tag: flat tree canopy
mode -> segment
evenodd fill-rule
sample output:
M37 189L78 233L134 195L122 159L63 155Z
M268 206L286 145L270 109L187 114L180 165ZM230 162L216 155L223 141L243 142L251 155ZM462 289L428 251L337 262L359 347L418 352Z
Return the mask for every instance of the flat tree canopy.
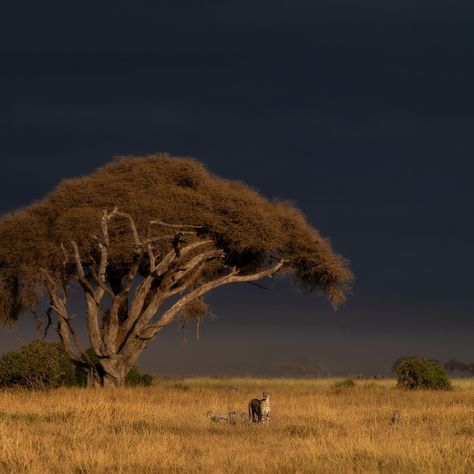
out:
M198 161L159 154L140 158L132 157L119 158L88 176L64 180L54 191L39 201L27 207L3 216L0 221L0 320L5 324L15 321L21 313L36 306L46 294L44 270L59 284L78 278L69 243L76 242L81 258L97 256L96 241L103 212L115 208L132 217L140 234L150 237L160 234L163 238L153 240L155 254L165 254L170 249L170 241L177 238L168 232L170 225L192 228L199 237L212 240L214 246L223 250L224 265L238 270L240 275L254 273L279 260L285 261L280 272L293 275L297 285L311 292L322 291L335 306L344 301L351 284L352 276L346 260L332 250L328 240L309 224L302 213L290 203L279 200L268 200L251 188L239 182L220 178L209 172ZM110 222L110 237L112 241L108 273L120 279L126 274L133 258L132 231L125 221ZM144 262L138 273L147 272ZM160 227L160 223L166 223L168 227ZM187 239L184 231L180 238Z

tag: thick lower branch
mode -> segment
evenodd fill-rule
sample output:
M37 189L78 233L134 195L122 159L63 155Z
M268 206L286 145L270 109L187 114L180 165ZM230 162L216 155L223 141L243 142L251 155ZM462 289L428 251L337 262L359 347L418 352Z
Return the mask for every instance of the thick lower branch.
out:
M65 296L62 298L58 295L56 283L46 270L42 269L44 275L46 280L46 287L51 301L50 308L57 314L58 320L58 332L66 352L70 358L72 360L76 363L83 363L82 355L84 356L85 352L81 345L78 337L70 323L70 318L66 306L67 301ZM79 353L78 356L71 345L70 334Z
M77 244L72 242L74 253L74 257L78 274L79 281L84 290L86 302L86 314L88 331L91 344L98 355L102 355L102 349L103 343L100 332L98 317L100 304L105 292L105 273L107 266L108 254L107 247L102 244L99 245L101 254L99 269L99 274L96 280L101 283L94 292L92 288L85 277L84 269L81 260ZM103 237L106 238L106 233Z
M239 275L237 270L235 269L229 274L207 283L185 295L168 310L163 315L158 322L148 326L141 331L138 337L148 340L153 339L159 331L173 322L174 318L181 312L185 305L209 292L217 287L232 283L253 281L272 276L276 272L281 269L285 262L283 259L274 266L253 274L243 275Z
M224 254L222 250L211 250L198 254L186 262L182 261L191 253L195 250L210 243L210 241L197 241L182 248L178 259L173 251L168 253L151 275L147 276L137 289L134 300L131 306L129 316L127 320L120 330L119 344L121 348L131 336L137 335L143 328L147 326L158 310L163 301L169 297L187 288L191 282L190 275L207 262L212 259L221 257ZM178 269L174 267L170 269L170 267L175 260L179 263L184 262ZM154 284L158 283L154 289Z

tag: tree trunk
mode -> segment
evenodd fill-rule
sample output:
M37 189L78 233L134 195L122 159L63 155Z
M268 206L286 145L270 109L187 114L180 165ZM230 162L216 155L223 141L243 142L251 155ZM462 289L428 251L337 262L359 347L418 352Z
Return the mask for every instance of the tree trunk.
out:
M101 387L101 378L96 368L94 367L90 367L87 371L86 387L89 388L94 388Z
M129 369L122 360L106 360L97 363L96 366L89 368L87 375L87 387L98 388L98 387L111 388L125 386L125 379Z

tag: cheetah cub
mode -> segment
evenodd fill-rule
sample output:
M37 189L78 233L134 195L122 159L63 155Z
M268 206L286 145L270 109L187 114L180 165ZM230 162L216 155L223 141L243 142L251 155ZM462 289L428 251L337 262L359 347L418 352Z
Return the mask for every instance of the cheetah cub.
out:
M391 426L398 424L400 420L400 413L399 411L395 411L392 415L390 419L390 425L393 425Z

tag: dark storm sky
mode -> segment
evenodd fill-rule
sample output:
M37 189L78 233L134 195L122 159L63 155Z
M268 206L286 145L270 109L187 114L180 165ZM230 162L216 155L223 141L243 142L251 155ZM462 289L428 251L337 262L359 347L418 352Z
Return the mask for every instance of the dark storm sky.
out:
M331 238L335 249L350 259L357 279L351 300L335 314L324 300L295 292L288 283L278 282L267 292L252 287L219 289L210 299L218 319L205 325L198 344L189 332L187 345L176 329L168 330L142 357L142 367L158 373L277 373L280 364L302 358L332 372L384 372L398 356L421 354L446 360L452 356L473 363L474 222L472 218L474 155L474 3L470 1L259 1L164 1L30 2L16 0L0 3L0 123L1 163L0 212L11 211L41 197L65 177L87 174L120 153L136 155L161 151L198 158L219 175L244 181L268 196L294 200L319 230ZM15 331L0 334L3 350L15 348L34 337L32 321L26 317Z

